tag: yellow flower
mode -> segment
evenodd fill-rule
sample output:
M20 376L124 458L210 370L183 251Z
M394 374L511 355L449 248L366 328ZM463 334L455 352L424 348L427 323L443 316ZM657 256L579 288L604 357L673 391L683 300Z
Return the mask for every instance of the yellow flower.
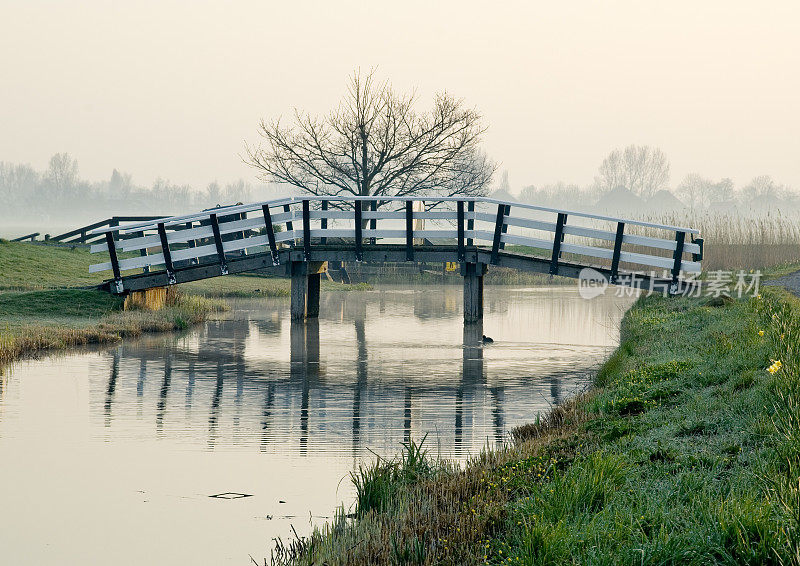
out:
M764 330L759 330L758 332L759 336L764 336L765 332Z

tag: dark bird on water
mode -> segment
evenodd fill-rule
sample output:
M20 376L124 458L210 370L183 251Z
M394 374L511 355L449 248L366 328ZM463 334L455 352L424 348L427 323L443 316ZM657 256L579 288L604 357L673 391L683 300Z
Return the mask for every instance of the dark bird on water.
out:
M482 338L482 342L485 344L493 343L494 341L492 338L485 335L483 335Z

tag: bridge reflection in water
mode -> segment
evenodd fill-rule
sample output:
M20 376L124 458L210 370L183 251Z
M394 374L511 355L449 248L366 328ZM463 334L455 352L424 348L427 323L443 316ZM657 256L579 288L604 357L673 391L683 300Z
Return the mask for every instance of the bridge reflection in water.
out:
M592 370L616 340L617 323L630 299L599 298L589 302L578 299L572 289L496 290L487 291L485 324L461 325L460 288L441 288L323 294L319 318L292 324L287 303L282 300L240 300L228 319L210 322L200 330L183 337L151 337L124 344L103 356L109 367L94 372L94 414L101 413L104 435L169 438L195 448L202 443L209 449L252 445L263 451L288 451L302 455L321 452L348 453L355 457L396 452L400 443L429 433L428 446L444 455L459 457L505 439L511 427L533 420L537 413L587 384ZM483 328L497 340L492 345L482 345Z

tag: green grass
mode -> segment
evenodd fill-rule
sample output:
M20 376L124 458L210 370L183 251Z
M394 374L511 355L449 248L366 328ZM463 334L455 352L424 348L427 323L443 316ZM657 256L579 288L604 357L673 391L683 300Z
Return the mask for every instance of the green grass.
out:
M101 291L81 289L62 289L56 290L0 293L0 365L22 357L50 350L62 349L85 344L114 342L126 337L134 337L146 332L157 332L183 330L206 319L210 314L228 308L225 303L201 297L174 294L166 307L158 311L131 310L122 311L123 300Z
M98 285L107 277L107 273L89 274L89 265L107 260L101 259L101 254L90 254L87 248L12 242L1 240L0 245L0 290L29 290Z
M537 422L513 431L514 441L503 449L484 452L462 470L431 460L422 467L432 472L408 481L397 460L390 465L382 461L360 469L355 478L359 496L355 519L348 520L343 509L331 523L288 549L279 545L273 557L280 563L335 564L800 564L800 302L781 290L768 289L758 298L712 304L698 299L653 297L641 299L623 318L621 346L598 373L594 389L557 408ZM766 371L776 359L783 364L773 373Z
M800 271L800 262L794 262L790 261L762 269L762 278L765 280L775 279Z
M82 289L58 289L52 290L21 292L6 292L0 293L0 316L5 321L33 317L51 319L67 319L71 318L88 319L98 318L114 310L118 310L122 307L123 299L101 291Z

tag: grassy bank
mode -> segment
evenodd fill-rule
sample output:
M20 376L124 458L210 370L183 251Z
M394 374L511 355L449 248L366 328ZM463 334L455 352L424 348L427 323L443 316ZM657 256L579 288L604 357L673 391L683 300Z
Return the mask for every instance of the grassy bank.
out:
M134 337L144 333L183 330L206 319L210 313L227 309L226 303L205 298L182 295L175 296L166 307L158 311L133 310L123 311L121 299L100 291L83 289L57 289L51 290L0 293L0 365L24 356L37 354L44 351L67 348L80 345L115 342L127 337Z
M291 284L289 279L257 276L228 276L181 284L180 287L185 293L207 297L224 298L289 297L291 293ZM348 285L323 279L321 283L322 292L331 291L361 291L373 289L368 283L359 283Z
M379 461L352 474L358 494L354 520L339 512L335 520L308 539L277 547L272 558L279 563L324 564L800 564L800 302L779 290L769 289L759 298L708 304L699 299L651 297L640 300L624 317L620 347L597 374L595 388L552 412L541 421L515 430L513 442L503 449L483 453L462 469L428 458L418 445L408 445L397 461Z
M227 276L180 285L167 308L156 312L137 310L122 312L122 299L90 288L101 283L108 274L88 274L89 265L100 260L85 248L0 241L0 364L28 355L48 350L61 349L83 344L112 342L150 332L181 330L204 320L213 312L227 308L227 304L217 299L231 297L289 297L290 283L289 279L258 276ZM323 290L362 290L371 288L366 284L346 285L324 281Z
M227 307L222 302L180 293L174 295L169 305L161 311L122 311L122 299L86 287L101 284L104 274L88 274L88 266L97 261L97 256L92 256L86 248L7 242L3 240L0 244L0 365L39 352L87 344L112 342L149 332L180 330L205 319L210 313Z

